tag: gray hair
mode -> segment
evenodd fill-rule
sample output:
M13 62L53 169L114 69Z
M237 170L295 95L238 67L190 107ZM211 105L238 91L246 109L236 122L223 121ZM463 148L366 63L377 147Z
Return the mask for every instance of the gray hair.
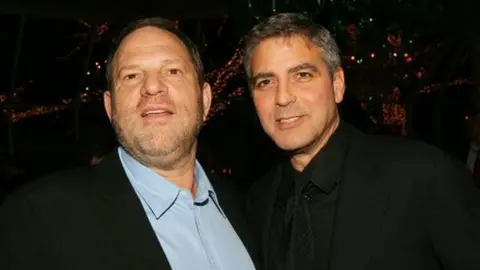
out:
M297 13L280 13L270 17L256 25L246 36L244 51L244 67L248 78L251 78L251 58L256 47L263 41L270 38L300 36L304 37L308 41L317 46L320 50L323 58L327 65L331 77L341 65L341 60L339 47L330 32L324 27L315 23L305 15Z

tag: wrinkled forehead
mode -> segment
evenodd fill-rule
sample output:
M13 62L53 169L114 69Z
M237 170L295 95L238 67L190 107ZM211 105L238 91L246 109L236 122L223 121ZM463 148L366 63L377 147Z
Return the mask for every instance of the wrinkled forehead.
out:
M148 26L136 30L125 37L122 41L115 55L114 60L117 64L130 56L141 53L153 53L160 50L167 51L173 57L184 59L186 61L191 61L191 58L185 44L176 36L174 34L156 27Z
M322 52L318 46L305 37L300 35L290 35L288 36L272 37L262 41L253 49L250 67L252 75L258 72L271 72L275 70L279 71L283 69L286 70L288 69L304 63L310 63L319 67L325 65Z
M255 56L255 54L258 50L258 48L266 44L271 45L269 46L275 45L276 47L301 48L311 51L318 52L322 52L322 50L319 46L306 36L302 34L287 34L280 36L274 36L266 38L258 42L252 51L252 56Z

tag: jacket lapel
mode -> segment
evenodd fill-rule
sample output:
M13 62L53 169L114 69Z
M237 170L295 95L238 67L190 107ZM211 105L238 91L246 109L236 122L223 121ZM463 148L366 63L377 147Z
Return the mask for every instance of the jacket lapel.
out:
M263 256L263 262L267 269L273 269L271 263L279 260L283 260L283 258L277 258L276 259L277 255L272 253L271 243L277 243L276 239L272 239L271 234L272 219L274 212L277 199L278 190L282 181L282 173L281 166L277 166L267 177L268 178L267 183L271 183L269 187L265 191L265 195L260 205L265 206L265 210L264 214L265 222L263 223L262 234L261 248Z
M366 136L357 132L353 132L351 141L344 166L344 174L341 181L335 224L335 230L333 240L331 263L331 269L337 270L344 269L364 269L370 259L372 250L378 242L378 238L388 206L389 192L381 176L376 174L375 165L370 159L364 157L370 154Z
M99 225L103 228L103 232L107 239L111 241L113 247L117 253L119 260L123 260L126 265L125 269L171 269L161 246L158 241L141 204L127 177L121 164L116 151L104 158L104 160L93 169L92 191L99 194L98 198L93 198L92 202L93 206L93 210Z

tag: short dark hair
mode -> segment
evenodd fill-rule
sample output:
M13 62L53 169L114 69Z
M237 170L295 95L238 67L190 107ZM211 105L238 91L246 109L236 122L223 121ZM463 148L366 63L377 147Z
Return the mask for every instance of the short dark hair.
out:
M339 47L329 31L324 27L314 22L306 15L298 13L279 13L268 18L256 25L247 35L245 40L244 55L244 66L247 76L251 78L251 58L256 47L263 41L267 39L281 37L289 37L299 35L303 37L316 46L321 50L322 56L328 67L328 69L331 77L341 65L341 60Z
M107 60L106 77L108 90L112 91L114 87L113 73L114 59L121 43L128 35L139 29L146 27L154 27L168 32L178 37L189 53L195 68L197 77L200 87L202 87L204 82L204 69L200 54L196 45L187 35L180 31L172 21L159 17L151 17L130 22L122 29L114 41L113 46L108 56Z

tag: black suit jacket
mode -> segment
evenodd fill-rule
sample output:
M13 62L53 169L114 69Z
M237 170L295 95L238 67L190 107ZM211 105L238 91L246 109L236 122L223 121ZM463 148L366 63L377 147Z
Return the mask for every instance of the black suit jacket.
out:
M141 203L130 184L116 153L107 156L98 166L64 171L29 184L6 199L0 211L0 269L103 269L171 269L166 257L147 218ZM240 194L227 182L211 177L210 180L216 192L220 204L226 215L254 259L255 255L242 210L244 203Z
M401 270L480 269L480 191L475 188L470 174L463 164L434 148L421 143L395 138L364 135L354 129L350 138L340 182L340 187L331 250L330 269L337 270L378 269ZM254 184L247 200L247 215L261 247L261 263L264 269L272 269L269 262L279 259L269 252L271 220L281 176L278 168L274 168L271 172Z

